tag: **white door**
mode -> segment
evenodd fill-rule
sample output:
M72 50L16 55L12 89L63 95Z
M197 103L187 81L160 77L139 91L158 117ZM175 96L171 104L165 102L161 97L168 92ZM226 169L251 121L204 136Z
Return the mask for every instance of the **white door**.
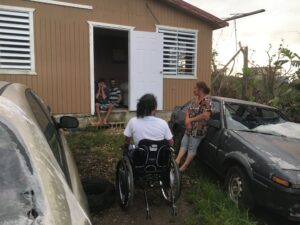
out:
M130 31L130 48L129 91L129 111L135 111L137 102L139 98L143 95L147 93L151 93L155 95L157 99L158 105L157 109L162 111L163 105L163 76L162 72L163 68L163 34L151 32Z

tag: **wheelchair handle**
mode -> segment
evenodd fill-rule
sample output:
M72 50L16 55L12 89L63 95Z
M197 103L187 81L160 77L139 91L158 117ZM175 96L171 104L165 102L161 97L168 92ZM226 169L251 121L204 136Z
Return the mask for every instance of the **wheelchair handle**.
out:
M175 152L174 148L170 146L171 151L174 153L175 153Z

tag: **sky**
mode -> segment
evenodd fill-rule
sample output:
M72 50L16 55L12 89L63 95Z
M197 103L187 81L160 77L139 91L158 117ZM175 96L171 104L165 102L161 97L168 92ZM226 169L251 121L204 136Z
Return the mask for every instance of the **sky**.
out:
M230 17L236 13L245 13L265 8L266 12L243 18L236 20L237 26L237 40L241 42L243 46L249 46L249 59L262 66L266 65L267 59L266 51L268 50L270 43L276 51L283 38L285 44L293 51L300 54L300 0L217 0L184 0L222 19ZM229 26L218 30L214 31L213 36L213 49L217 50L218 54L217 61L221 64L226 64L236 51L234 27L234 22L229 20ZM242 67L243 62L242 55L240 55L237 60L234 70L236 72L240 72Z

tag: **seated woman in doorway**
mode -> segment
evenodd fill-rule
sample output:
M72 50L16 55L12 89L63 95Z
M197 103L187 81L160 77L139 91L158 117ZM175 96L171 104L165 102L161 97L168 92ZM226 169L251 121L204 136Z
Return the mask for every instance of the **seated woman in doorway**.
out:
M155 116L157 105L156 97L152 94L146 94L140 98L137 104L137 110L136 117L130 119L126 127L124 132L125 138L125 146L127 146L131 143L131 139L133 139L134 145L138 145L139 141L145 139L156 141L163 140L168 140L169 144L173 146L173 137L167 122Z
M185 134L181 142L181 146L178 155L176 159L177 164L180 165L181 160L187 152L187 156L185 161L180 168L180 172L184 172L197 153L197 149L200 143L206 134L207 128L207 124L206 126L207 121L210 117L212 112L212 103L210 95L209 97L210 90L204 81L200 81L196 83L194 89L194 93L195 97L191 101L191 103L186 113L185 123L186 129Z
M107 125L107 121L110 114L112 110L112 106L109 102L109 90L105 83L105 81L104 79L100 79L98 82L98 89L96 95L96 102L95 106L98 119L97 124L97 125L99 128L102 124L102 120L100 112L103 111L107 111L105 116L103 120L103 124L106 125Z
M122 96L120 88L118 87L115 79L111 79L110 82L110 90L109 99L110 105L111 103L114 108L118 108L119 107L122 100Z

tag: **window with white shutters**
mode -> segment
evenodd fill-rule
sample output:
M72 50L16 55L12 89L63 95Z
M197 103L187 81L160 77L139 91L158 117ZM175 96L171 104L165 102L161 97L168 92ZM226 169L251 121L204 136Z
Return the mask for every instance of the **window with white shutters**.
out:
M10 70L19 71L34 71L33 43L32 30L33 23L32 18L32 10L18 10L14 7L9 8L0 6L0 71L12 71Z
M196 67L197 59L196 61L197 39L197 31L188 30L172 28L158 27L158 32L163 34L163 74L167 76L179 76L192 77L196 76Z

